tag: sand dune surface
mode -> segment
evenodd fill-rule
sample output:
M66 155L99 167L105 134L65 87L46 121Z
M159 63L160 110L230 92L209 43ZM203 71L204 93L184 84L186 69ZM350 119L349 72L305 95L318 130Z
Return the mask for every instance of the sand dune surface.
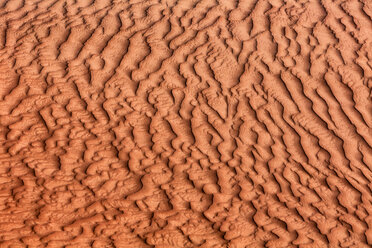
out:
M372 245L372 1L368 0L0 0L0 247L57 247L182 248L186 247L223 248L325 248L332 247L366 248Z

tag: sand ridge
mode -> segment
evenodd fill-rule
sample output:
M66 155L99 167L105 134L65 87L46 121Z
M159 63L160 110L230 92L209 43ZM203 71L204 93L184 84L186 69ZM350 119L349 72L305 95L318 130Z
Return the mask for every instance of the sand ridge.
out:
M0 0L0 247L226 247L232 248L249 247L299 247L303 248L326 247L371 247L372 239L372 1L365 0L75 0Z

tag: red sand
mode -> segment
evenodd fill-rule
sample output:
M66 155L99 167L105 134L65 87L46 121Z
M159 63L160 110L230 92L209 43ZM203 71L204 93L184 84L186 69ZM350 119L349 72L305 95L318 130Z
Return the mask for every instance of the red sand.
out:
M160 248L193 247L229 248L290 247L310 248L337 247L364 248L372 245L372 0L201 0L0 0L0 247L126 247L130 248L153 247Z

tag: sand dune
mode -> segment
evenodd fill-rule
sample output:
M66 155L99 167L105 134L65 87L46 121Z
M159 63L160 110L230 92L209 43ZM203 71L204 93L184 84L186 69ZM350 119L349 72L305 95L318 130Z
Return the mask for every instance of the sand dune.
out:
M351 247L358 248L372 247L372 1L368 0L39 0L0 0L0 247L139 247L174 248L178 247L281 248Z

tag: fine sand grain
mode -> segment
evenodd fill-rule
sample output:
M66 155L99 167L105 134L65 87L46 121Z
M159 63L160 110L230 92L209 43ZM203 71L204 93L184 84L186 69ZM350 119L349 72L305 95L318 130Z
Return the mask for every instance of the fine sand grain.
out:
M109 248L189 248L193 247L216 248L339 248L367 248L372 246L372 0L0 0L0 248L44 247Z

